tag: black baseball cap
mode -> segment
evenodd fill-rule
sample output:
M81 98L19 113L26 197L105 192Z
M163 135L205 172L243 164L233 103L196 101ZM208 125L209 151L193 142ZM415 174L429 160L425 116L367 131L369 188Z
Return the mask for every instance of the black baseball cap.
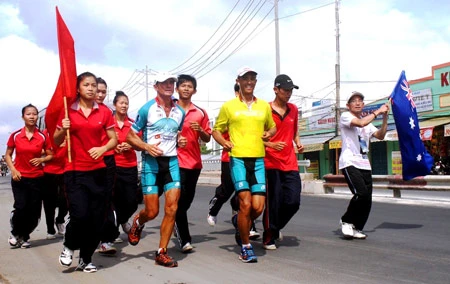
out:
M274 85L276 87L284 89L294 89L292 88L298 89L299 87L293 83L292 79L288 76L284 74L280 74L275 78Z

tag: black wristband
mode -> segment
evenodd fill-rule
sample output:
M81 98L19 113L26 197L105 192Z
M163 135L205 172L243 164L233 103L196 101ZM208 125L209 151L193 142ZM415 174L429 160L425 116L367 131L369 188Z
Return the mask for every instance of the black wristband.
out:
M372 112L372 113L374 116L376 120L377 116L375 113L376 112Z

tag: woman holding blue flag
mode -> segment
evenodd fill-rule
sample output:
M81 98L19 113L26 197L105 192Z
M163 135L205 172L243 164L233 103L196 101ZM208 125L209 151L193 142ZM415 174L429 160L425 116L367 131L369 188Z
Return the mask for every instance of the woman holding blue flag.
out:
M348 111L343 113L340 118L340 129L342 140L342 149L339 161L339 168L342 172L351 191L353 196L345 213L340 220L342 232L345 238L365 239L367 236L362 231L368 219L370 213L372 202L372 186L373 188L371 165L368 158L369 146L369 141L372 136L380 140L384 139L387 129L389 107L386 103L376 110L364 117L361 116L364 105L364 96L359 92L354 92L347 98L347 105ZM380 129L376 128L372 123L379 115L383 115L383 121Z

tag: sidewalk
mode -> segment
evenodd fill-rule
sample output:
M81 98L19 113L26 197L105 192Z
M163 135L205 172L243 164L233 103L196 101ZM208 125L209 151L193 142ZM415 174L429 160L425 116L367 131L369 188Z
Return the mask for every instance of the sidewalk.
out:
M428 206L446 207L450 208L450 192L436 191L426 191L404 190L403 189L401 198L394 198L392 190L385 190L379 189L373 191L373 202L386 202L404 204L408 204ZM221 172L219 171L202 171L197 184L218 186L221 182L220 178ZM339 198L350 199L352 195L349 189L343 187L341 188L336 188L334 193L314 194L317 195L333 198Z

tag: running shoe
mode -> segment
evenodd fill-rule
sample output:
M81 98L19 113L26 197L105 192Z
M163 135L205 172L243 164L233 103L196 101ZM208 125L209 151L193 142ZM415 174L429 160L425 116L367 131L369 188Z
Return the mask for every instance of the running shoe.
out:
M192 251L193 249L193 247L190 242L187 242L182 248L182 252L184 253L188 253Z
M92 263L87 264L80 258L79 262L75 270L78 271L82 271L88 273L98 272L97 271L97 267Z
M112 255L116 254L117 250L116 249L113 245L112 243L103 243L100 245L99 252L102 255Z
M22 242L20 247L23 249L27 249L31 247L31 243L29 241L26 241Z
M131 228L131 224L128 222L121 224L122 230L126 233L128 234Z
M47 234L46 237L47 241L48 240L56 239L56 234Z
M270 240L268 242L264 242L263 244L263 248L267 250L276 250L277 248L275 242L276 241Z
M56 223L56 225L58 232L59 235L64 235L66 231L66 227L64 223Z
M215 226L217 221L217 217L215 216L211 216L213 215L208 214L207 219L208 224L211 226Z
M252 220L252 225L250 230L249 233L249 239L251 240L255 240L259 238L260 237L260 233L256 230L255 222L253 221Z
M138 225L137 223L139 216L139 214L136 214L133 219L133 221L130 230L128 234L128 240L130 244L134 246L138 244L140 240L142 231L144 227L144 225Z
M114 243L123 243L123 239L119 237L117 237L114 241Z
M158 250L155 254L155 264L156 264L167 267L177 267L178 265L177 261L176 261L171 257L167 254L167 250L165 247L162 251L158 253Z
M366 239L367 237L366 233L365 235L361 230L354 229L353 232L354 232L353 234L353 238L358 239Z
M64 246L63 251L62 251L60 256L59 257L59 263L63 266L69 266L72 264L72 260L74 251Z
M246 263L257 262L257 258L254 252L253 248L251 244L248 245L242 248L239 257L239 258L241 261Z
M343 233L344 238L353 238L354 234L353 225L348 223L346 223L341 220L340 220L342 235Z
M16 247L21 247L23 240L20 238L16 236L11 235L8 239L8 244L9 242L10 246L14 247L18 248Z

